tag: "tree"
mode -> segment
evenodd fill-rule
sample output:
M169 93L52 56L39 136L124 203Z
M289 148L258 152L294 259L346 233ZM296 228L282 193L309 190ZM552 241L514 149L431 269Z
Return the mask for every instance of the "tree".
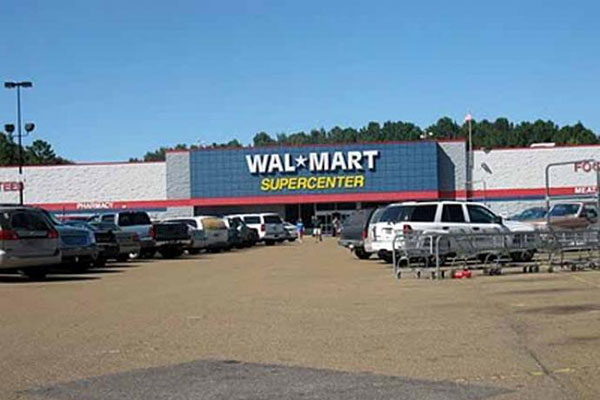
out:
M435 124L430 126L425 130L427 133L432 132L434 138L456 138L460 137L460 128L455 121L448 117L441 117Z
M400 121L385 121L382 127L377 121L372 121L359 129L348 127L344 128L336 126L327 131L323 128L311 130L309 134L302 131L289 134L281 133L275 134L275 139L266 132L258 132L253 139L253 147L276 145L294 145L386 141L410 141L419 140L424 132L431 133L433 138L468 138L468 123L459 124L449 117L445 116L438 119L436 123L423 130L413 123ZM473 144L474 148L494 148L527 146L537 142L555 142L559 144L595 144L600 142L596 134L579 122L572 126L567 125L560 127L551 121L538 120L532 123L525 121L515 125L506 118L500 117L494 121L484 120L471 122ZM4 135L0 140L0 157L15 157L14 144ZM144 161L164 160L168 148L162 147L155 151L146 153ZM236 138L226 143L213 143L210 147L243 147ZM186 144L179 144L173 149L187 149ZM189 149L197 149L198 145L191 145ZM134 157L130 162L137 162Z
M253 141L255 147L257 147L276 144L276 141L270 136L265 132L259 132L254 136Z
M31 145L27 147L25 152L26 156L26 163L37 165L43 165L52 164L55 159L56 159L56 155L52 148L50 144L42 140L35 140Z
M166 157L166 152L170 149L166 147L160 147L160 148L152 152L147 152L144 156L143 158L144 162L165 161Z
M378 122L372 122L369 122L367 126L362 128L359 132L359 140L365 142L372 142L381 140L381 136L380 132L381 130L380 126Z
M56 154L48 142L41 140L36 140L29 146L25 147L21 147L23 164L44 165L71 164L71 161L58 156ZM19 161L18 156L18 146L9 135L0 131L0 165L6 166L9 165L18 165Z

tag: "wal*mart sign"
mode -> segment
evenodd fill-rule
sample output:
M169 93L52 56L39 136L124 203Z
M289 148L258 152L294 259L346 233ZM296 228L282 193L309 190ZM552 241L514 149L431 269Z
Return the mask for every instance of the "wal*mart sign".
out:
M257 174L296 173L299 169L304 169L312 173L320 173L342 171L355 171L374 170L376 158L380 155L378 150L364 150L360 151L311 152L306 154L299 154L294 156L290 153L280 154L275 153L246 155L247 168L251 174ZM325 176L265 178L260 181L260 191L279 191L318 190L342 188L349 189L363 187L365 180L363 175L346 175L342 176Z
M431 142L411 142L407 143L386 143L348 144L336 146L318 145L307 147L284 146L235 149L207 149L192 151L189 156L190 170L191 198L229 198L256 197L326 194L388 193L425 191L429 192L438 190L438 145Z
M306 156L302 154L294 156L288 153L282 155L278 154L262 154L246 155L246 160L250 173L257 174L284 172L290 173L295 172L299 169L304 168L311 172L342 171L361 171L365 168L362 161L366 161L366 168L372 171L375 167L375 160L379 155L379 150L365 150L363 151L351 151L345 152L337 151L332 153L326 152L311 152Z

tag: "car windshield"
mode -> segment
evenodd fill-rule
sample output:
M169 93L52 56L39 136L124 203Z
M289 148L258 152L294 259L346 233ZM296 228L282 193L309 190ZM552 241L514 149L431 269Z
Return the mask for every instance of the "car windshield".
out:
M549 215L552 217L557 217L574 216L578 213L580 206L579 204L555 204L551 209Z
M281 218L277 215L267 215L263 217L265 223L277 224L282 223L282 222Z
M437 208L437 204L429 204L427 205L417 205L395 206L386 209L380 219L380 222L433 222Z
M89 224L84 221L74 220L70 220L63 222L63 225L71 226L76 227L81 227L94 230L97 230L97 228Z
M517 215L513 218L511 219L522 221L540 219L546 216L546 210L542 208L530 208L532 209L528 209Z
M88 225L97 230L107 230L120 231L120 228L116 225L111 223L99 222L90 222L92 223L88 223Z
M247 217L243 217L244 222L247 224L260 224L260 217L256 216L245 216Z
M191 227L196 228L198 227L196 220L192 219L169 219L171 220L167 220L164 222L169 222L184 223Z
M52 224L61 226L65 224L59 220L55 215L45 210L41 209L40 210L52 223Z
M151 221L149 217L146 213L142 212L131 213L121 213L119 217L119 225L122 226L147 225L151 225Z

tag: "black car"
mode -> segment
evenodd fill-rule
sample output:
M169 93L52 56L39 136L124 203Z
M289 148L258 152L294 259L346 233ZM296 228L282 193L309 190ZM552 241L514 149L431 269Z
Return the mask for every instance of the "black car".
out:
M349 216L342 226L342 228L338 244L351 250L360 259L367 259L372 255L364 250L364 240L367 236L369 224L375 222L377 222L385 207L380 207L378 208L371 208L358 210Z
M80 220L70 220L65 223L72 226L84 227L94 232L96 242L99 252L96 262L96 266L103 266L107 260L112 259L122 262L129 260L130 254L134 254L140 252L140 243L138 234L124 231L114 224L102 222L87 222Z

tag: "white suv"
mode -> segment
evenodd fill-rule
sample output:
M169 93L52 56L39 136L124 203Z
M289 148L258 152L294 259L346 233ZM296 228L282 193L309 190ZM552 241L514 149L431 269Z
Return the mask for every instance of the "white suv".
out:
M271 245L277 242L282 242L286 240L287 236L283 222L279 215L275 213L259 213L257 214L249 214L231 215L227 217L240 217L247 226L257 230L259 237L259 241L264 241L267 245Z
M394 237L400 234L415 231L434 234L455 233L483 233L506 232L534 232L533 226L515 221L504 220L483 205L475 203L452 201L437 201L433 202L408 202L388 205L378 222L370 225L365 243L365 251L377 253L380 258L391 263L392 256L392 244ZM518 258L523 255L514 255Z

